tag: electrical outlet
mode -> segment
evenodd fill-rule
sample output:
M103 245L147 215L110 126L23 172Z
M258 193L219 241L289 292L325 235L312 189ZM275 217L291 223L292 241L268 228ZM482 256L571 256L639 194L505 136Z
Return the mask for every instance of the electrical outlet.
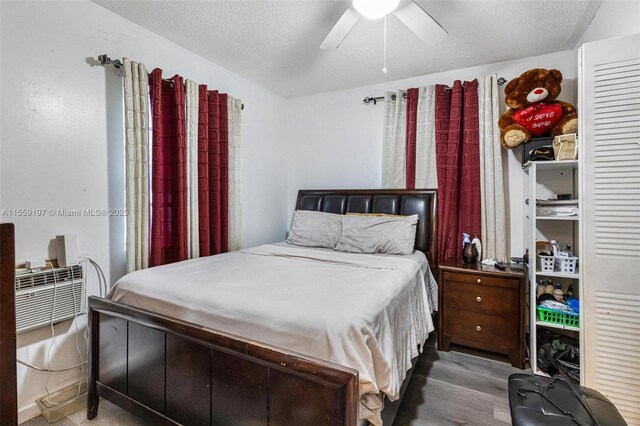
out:
M30 259L25 261L25 267L28 269L36 269L45 268L47 263L46 260L42 259Z

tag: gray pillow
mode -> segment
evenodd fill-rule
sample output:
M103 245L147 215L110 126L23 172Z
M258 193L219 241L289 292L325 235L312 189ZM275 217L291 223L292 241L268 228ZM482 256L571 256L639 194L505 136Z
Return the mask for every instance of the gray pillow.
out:
M301 210L294 211L292 224L286 242L292 244L300 246L327 248L333 249L341 235L343 215L313 211Z
M396 216L348 216L343 216L342 233L334 250L355 253L372 253L404 255L413 253L418 219L418 215L400 217Z

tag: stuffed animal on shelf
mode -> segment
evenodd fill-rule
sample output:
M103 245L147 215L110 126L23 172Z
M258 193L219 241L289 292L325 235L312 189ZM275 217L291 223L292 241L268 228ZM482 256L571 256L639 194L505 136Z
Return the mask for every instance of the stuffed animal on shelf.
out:
M559 70L551 69L536 68L527 71L509 82L505 88L505 102L509 108L499 119L500 137L501 143L504 148L510 149L528 141L533 137L554 136L570 133L577 133L578 120L575 107L568 103L556 100L561 91L562 74Z

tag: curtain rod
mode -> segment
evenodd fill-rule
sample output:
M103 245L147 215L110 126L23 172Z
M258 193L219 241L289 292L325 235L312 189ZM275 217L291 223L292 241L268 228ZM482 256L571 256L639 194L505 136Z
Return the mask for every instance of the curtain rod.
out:
M103 54L98 56L98 61L101 65L105 66L106 65L113 65L117 70L125 65L119 59L113 60L109 58L107 54ZM161 79L164 81L173 83L173 80L169 79ZM241 106L241 110L244 110L244 105L242 102ZM150 72L148 75L151 76Z
M373 102L374 106L375 104L376 106L378 101L384 101L386 97L382 96L378 96L380 97L366 97L363 99L363 103L366 104ZM507 82L507 80L502 77L498 77L497 82L498 86L500 86ZM392 94L391 97L392 100L396 100L396 94ZM407 92L403 93L403 99L406 99L406 93ZM445 90L450 90L452 89L447 87Z

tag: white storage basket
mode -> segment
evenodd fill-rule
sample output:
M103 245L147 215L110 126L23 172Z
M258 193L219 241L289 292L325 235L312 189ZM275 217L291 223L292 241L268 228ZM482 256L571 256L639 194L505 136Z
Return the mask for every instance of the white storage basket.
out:
M552 272L554 269L554 257L552 256L537 255L538 261L538 265L540 269L541 272Z
M570 273L572 274L576 272L576 266L578 258L576 257L554 257L554 271L564 273Z

